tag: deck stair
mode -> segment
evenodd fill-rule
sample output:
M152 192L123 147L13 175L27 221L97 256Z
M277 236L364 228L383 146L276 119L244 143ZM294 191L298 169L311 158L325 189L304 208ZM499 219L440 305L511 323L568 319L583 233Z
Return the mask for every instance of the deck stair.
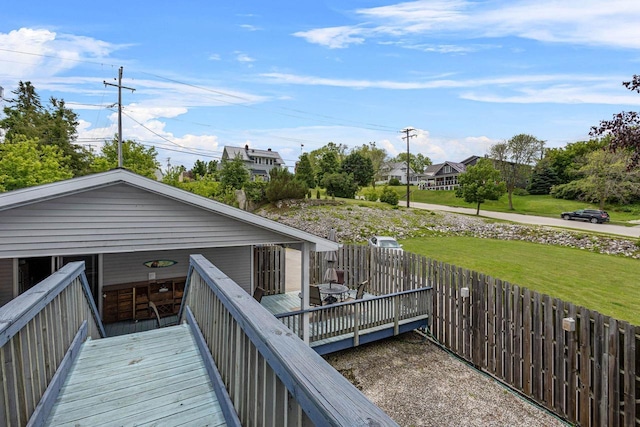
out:
M188 325L176 326L109 338L88 341L84 343L81 351L57 399L46 424L50 426L68 425L73 426L221 426L226 425L222 411L193 336Z

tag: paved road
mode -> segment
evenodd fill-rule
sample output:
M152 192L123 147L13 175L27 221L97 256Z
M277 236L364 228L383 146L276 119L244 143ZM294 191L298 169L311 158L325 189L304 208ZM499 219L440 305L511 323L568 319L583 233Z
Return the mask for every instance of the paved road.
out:
M559 218L552 218L512 213L494 212L480 210L480 216L484 217L510 221L525 224L551 226L568 228L619 235L622 236L640 238L640 226L628 227L610 224L593 224L581 221L566 221ZM475 215L476 210L469 208L462 208L413 202L409 206L416 208L438 211L443 211L466 214Z

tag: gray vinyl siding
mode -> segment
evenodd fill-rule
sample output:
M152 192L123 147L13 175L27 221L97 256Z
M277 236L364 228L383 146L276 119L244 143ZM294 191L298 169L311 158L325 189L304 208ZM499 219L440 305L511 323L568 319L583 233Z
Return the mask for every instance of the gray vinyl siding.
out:
M292 239L275 232L169 198L124 184L117 184L0 212L0 258L56 255L136 252L163 249L176 249L243 246L266 243L290 243Z
M108 254L104 255L103 285L110 285L134 282L147 281L149 273L156 273L156 280L180 277L186 277L189 264L189 255L194 254L202 254L227 275L248 292L251 293L251 257L252 251L251 247L233 247L229 248L207 248L183 250L141 252L121 254ZM178 262L172 266L161 268L149 268L143 265L144 262L153 260L172 260Z
M13 259L0 259L0 306L4 305L12 299L13 299Z

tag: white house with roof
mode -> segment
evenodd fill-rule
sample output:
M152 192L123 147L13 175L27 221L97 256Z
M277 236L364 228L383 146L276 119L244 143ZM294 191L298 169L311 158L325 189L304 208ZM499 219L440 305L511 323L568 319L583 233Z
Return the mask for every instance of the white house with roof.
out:
M472 156L460 162L445 161L444 163L434 164L427 167L421 180L418 186L422 189L431 190L454 190L458 185L458 177L461 173L465 172L467 167L475 165L480 156Z
M245 144L245 148L225 146L223 150L222 160L232 160L238 157L242 159L245 165L251 174L251 178L261 177L267 182L270 176L269 174L272 169L284 166L284 162L279 154L270 148L266 150L262 150L251 148Z
M0 194L0 306L19 295L71 261L85 261L88 280L96 303L103 316L104 299L112 295L127 301L125 312L136 297L136 289L147 289L150 284L158 282L178 287L186 278L190 254L202 254L250 294L254 289L254 249L262 245L284 245L301 250L308 257L310 251L335 251L339 244L282 224L138 175L123 169L109 171ZM302 268L301 283L308 284L308 268Z
M383 182L388 182L392 179L398 179L400 183L406 185L407 181L407 166L406 162L388 162L383 165L380 171L380 174ZM419 181L420 176L409 166L409 183L412 185L417 185Z

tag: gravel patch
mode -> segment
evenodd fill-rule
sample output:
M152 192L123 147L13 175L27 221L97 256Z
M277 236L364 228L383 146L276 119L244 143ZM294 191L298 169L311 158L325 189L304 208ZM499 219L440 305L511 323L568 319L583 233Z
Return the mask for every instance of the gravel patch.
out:
M493 220L453 213L437 212L418 209L380 209L367 206L327 200L294 200L277 202L276 209L256 213L285 224L325 238L329 229L335 228L338 241L342 243L364 243L372 235L390 235L399 239L432 235L468 236L474 237L507 240L518 240L536 243L569 247L600 253L640 259L640 242L627 239L590 234L583 232L563 230L551 227L525 225L497 222Z
M324 356L329 363L401 426L471 426L514 426L549 427L570 425L505 388L492 378L479 372L413 331L396 337Z

